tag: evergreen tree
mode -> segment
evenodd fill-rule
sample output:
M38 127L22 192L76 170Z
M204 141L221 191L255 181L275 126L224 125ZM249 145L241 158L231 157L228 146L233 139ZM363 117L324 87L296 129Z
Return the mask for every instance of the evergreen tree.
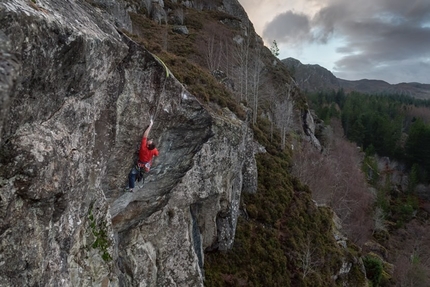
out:
M274 56L278 57L279 55L279 49L276 41L275 39L272 43L272 47L271 45L270 50Z

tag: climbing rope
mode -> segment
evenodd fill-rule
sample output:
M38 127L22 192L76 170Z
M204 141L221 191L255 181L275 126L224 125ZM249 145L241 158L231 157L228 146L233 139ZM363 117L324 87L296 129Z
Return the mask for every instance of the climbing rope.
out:
M166 83L167 83L167 79L168 79L170 75L170 71L169 70L163 61L157 56L151 53L152 56L163 66L166 73L166 74L162 88L160 95L157 99L156 101L155 110L155 111L152 115L152 111L150 111L151 116L151 120L153 120L157 117L159 112L159 108L161 101L162 96L164 96Z

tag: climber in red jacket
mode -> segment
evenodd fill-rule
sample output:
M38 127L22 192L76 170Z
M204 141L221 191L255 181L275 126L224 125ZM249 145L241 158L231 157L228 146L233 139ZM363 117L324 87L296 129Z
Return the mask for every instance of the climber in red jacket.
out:
M143 172L149 172L154 157L160 155L152 139L148 140L148 136L153 124L153 120L151 118L150 124L144 133L142 139L139 151L139 157L136 165L132 169L129 174L128 178L129 180L129 184L127 190L133 193L133 189L135 186L136 177L143 181Z

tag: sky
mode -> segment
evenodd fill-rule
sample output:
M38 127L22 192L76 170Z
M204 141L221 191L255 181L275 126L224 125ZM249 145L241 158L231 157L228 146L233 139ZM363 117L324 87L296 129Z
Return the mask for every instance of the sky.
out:
M256 31L263 39L267 47L272 47L274 39L279 49L279 59L284 59L290 57L297 59L304 64L317 64L331 71L336 77L348 80L371 79L383 80L391 84L395 84L403 82L416 82L430 84L430 0L239 0L247 13Z

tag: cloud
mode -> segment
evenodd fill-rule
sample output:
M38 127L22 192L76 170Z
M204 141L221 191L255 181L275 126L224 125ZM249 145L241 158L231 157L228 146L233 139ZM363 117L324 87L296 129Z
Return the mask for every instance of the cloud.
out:
M312 14L305 14L307 11L299 12L290 10L279 14L265 25L262 35L266 42L276 40L278 44L293 48L309 45L331 45L336 41L337 45L335 48L339 58L334 64L334 69L338 74L347 75L371 75L370 70L374 70L373 75L377 76L384 70L393 82L400 78L388 69L405 69L397 73L409 81L413 81L414 77L423 79L422 73L428 75L430 71L426 71L430 58L430 1L426 0L364 0L358 1L326 0L320 2L320 7ZM426 77L425 82L430 82L430 77ZM303 0L304 3L314 3L307 0Z
M339 78L350 80L365 79L376 79L383 80L390 83L412 82L429 83L429 78L428 73L430 70L430 61L425 62L418 60L409 60L407 61L400 61L393 65L380 65L372 67L372 69L362 69L358 68L351 70L336 70L332 72Z
M270 39L273 40L291 45L300 44L309 41L310 33L311 28L309 19L306 15L302 14L298 14L288 11L277 16L269 23L265 27L263 31L263 37L271 42Z

